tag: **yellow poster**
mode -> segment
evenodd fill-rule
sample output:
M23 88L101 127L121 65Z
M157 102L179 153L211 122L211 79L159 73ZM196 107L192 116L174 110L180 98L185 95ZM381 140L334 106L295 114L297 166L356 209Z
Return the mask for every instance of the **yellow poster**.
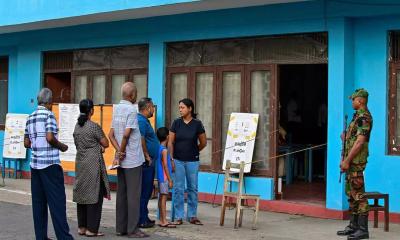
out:
M73 138L72 134L79 114L79 109L77 104L54 104L52 110L56 117L60 131L60 136L64 136L64 140L68 140L66 144L71 143L71 138L73 143ZM94 114L91 119L94 122L98 123L102 128L104 132L107 137L111 127L113 110L113 105L95 105L94 108ZM60 154L61 161L64 171L75 171L75 161L76 149L75 152L71 151L67 154ZM106 149L103 155L106 167L111 166L114 158L115 153L114 149L110 142L110 147ZM150 123L155 131L156 129L156 112L155 110L153 117L149 119ZM107 170L108 174L116 175L116 170ZM75 146L69 146L69 149L75 149ZM78 115L76 112L78 108ZM62 139L59 140L63 143Z

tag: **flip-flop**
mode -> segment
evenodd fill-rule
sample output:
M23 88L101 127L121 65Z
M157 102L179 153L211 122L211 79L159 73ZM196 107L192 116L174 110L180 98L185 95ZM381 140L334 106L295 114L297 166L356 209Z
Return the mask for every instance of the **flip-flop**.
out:
M201 223L201 221L196 218L194 218L190 220L190 224L199 225L203 225L203 223Z
M171 223L169 224L178 225L182 225L183 224L183 220L182 219L178 219L180 220L175 220L177 221Z
M82 236L85 235L86 235L86 230L82 231L79 231L78 229L78 235Z
M130 234L129 233L127 237L130 238L145 238L149 237L149 235L141 231L137 231L137 232Z
M178 226L176 225L181 225L183 223L178 224L175 222L168 222L169 225L173 225Z
M166 228L176 228L176 225L168 223L169 224L163 225L159 224L158 223L159 227Z
M104 233L98 232L99 233L91 234L85 234L87 238L88 237L99 237L104 236Z

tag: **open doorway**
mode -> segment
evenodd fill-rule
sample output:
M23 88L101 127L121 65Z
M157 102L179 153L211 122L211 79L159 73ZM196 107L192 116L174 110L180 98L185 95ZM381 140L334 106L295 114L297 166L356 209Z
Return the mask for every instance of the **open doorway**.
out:
M53 102L56 103L70 103L71 101L71 73L69 72L60 72L56 73L45 73L45 86L53 91Z
M279 176L283 178L282 195L283 200L312 203L325 205L326 187L326 149L327 135L327 97L328 93L327 78L327 64L293 64L289 65L279 65L279 99L281 108L279 122L282 130L277 150L281 153L289 153L299 151L298 153L288 155L280 159L279 164Z

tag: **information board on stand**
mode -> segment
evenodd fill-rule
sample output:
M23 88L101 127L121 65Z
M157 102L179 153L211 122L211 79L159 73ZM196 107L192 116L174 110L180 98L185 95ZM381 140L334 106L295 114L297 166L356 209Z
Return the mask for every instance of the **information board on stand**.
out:
M6 118L4 138L3 155L4 158L22 159L26 159L26 149L24 146L24 136L27 119L29 115L27 114L21 114L7 113Z
M231 113L228 130L227 133L225 151L224 149L223 170L227 169L226 168L226 163L229 159L233 163L239 163L243 161L245 164L244 172L248 174L251 170L251 166L257 129L259 114L247 113ZM238 168L236 172L240 172ZM236 171L236 168L231 170Z

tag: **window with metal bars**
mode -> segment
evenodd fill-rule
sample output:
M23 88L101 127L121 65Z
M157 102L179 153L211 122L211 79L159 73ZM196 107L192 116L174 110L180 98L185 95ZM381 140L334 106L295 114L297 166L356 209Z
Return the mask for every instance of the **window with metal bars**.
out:
M133 46L125 46L105 48L83 49L66 51L48 52L44 52L44 78L45 86L53 90L53 101L56 103L79 103L80 99L91 98L96 105L101 104L109 104L118 103L121 97L120 89L123 83L127 81L135 82L138 89L138 98L147 96L147 77L148 49L148 45L137 45Z
M388 153L392 155L400 155L400 31L390 31L389 34L389 84L389 100L388 113L389 121L388 148L389 146Z

